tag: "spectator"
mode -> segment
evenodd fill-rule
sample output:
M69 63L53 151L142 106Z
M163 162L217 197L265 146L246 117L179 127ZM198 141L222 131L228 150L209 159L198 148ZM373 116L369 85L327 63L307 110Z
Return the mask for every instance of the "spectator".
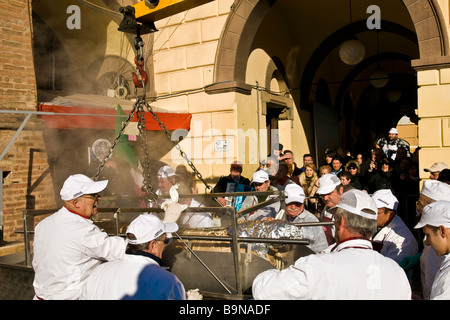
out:
M350 160L346 165L345 170L348 171L351 176L351 185L357 189L361 190L364 188L363 187L359 178L359 163L355 160Z
M285 150L285 151L282 157L281 156L281 161L283 161L292 166L291 169L293 171L291 171L287 174L292 177L293 176L298 176L300 175L302 171L298 168L296 162L295 164L294 156L293 152L290 150Z
M332 160L337 156L337 153L335 151L326 149L328 150L325 151L325 165L329 165L331 168L332 164Z
M411 300L411 289L407 277L401 268L391 259L385 257L373 250L370 240L376 229L376 223L377 209L373 200L364 192L354 189L343 195L335 211L336 222L336 243L331 252L311 255L298 259L294 265L282 270L270 269L259 274L253 281L252 290L254 299L275 299L280 300L295 299L316 300L339 299L364 299Z
M429 168L424 168L424 171L430 173L430 179L433 180L438 180L440 172L445 169L449 169L448 165L446 163L442 162L435 162L437 163L433 163L433 165Z
M242 175L243 168L242 164L238 161L234 161L230 166L230 174L227 176L222 176L214 187L212 191L214 193L238 192L238 190L245 191L250 191L250 180ZM222 206L226 206L226 199L223 197L218 197L217 200Z
M289 184L296 183L288 176L289 166L287 163L281 162L283 163L279 163L279 166L278 171L272 184L279 190L284 190L285 187Z
M443 169L439 174L438 182L439 181L443 182L449 184L450 184L450 169Z
M370 167L366 176L368 189L369 194L373 194L376 191L382 189L391 189L392 187L393 174L393 170L390 159L382 159L380 162L381 167L376 167L372 166Z
M341 172L343 168L341 167L343 166L342 159L338 156L337 156L332 159L332 170L331 174L337 175Z
M315 197L318 187L318 183L319 177L317 176L315 164L311 163L306 163L305 166L305 172L302 172L299 177L299 185L303 188L306 198L307 196L306 203L306 208L310 211L316 213L316 205L317 199L312 197Z
M386 156L387 157L393 160L397 159L396 158L396 153L399 147L402 147L406 149L409 156L410 148L410 146L408 142L402 139L398 138L398 130L395 128L391 128L388 135L388 139L384 138L377 139L376 142L376 148L378 148L382 149Z
M330 165L322 165L321 167L320 165L319 171L320 177L321 177L326 174L331 174L332 168Z
M351 174L347 171L342 171L337 175L340 180L342 185L344 186L351 185L352 183L352 178Z
M305 165L308 164L314 163L313 160L313 158L311 154L304 154L303 157L303 165L300 169L303 173L305 170Z

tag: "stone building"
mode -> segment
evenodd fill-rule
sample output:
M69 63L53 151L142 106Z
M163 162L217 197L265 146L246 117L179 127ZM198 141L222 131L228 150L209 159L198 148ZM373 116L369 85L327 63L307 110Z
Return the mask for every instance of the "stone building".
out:
M370 151L375 139L386 135L391 127L398 127L400 135L419 148L420 178L429 178L422 169L439 160L450 164L450 108L446 103L450 95L449 2L441 0L322 0L318 1L278 0L213 0L155 21L157 32L143 35L145 64L149 79L146 96L156 111L190 116L189 131L177 132L184 138L179 144L209 184L213 185L220 176L228 173L230 163L235 159L244 163L244 176L249 177L271 151L271 146L278 142L293 152L300 167L303 153L312 153L316 163L321 163L326 149L346 148L353 153ZM24 111L24 113L1 113L1 150L5 150L27 115L38 110L39 105L57 105L60 97L79 102L88 95L114 96L125 110L131 110L134 90L130 75L135 69L134 35L117 31L122 17L118 12L120 6L133 5L138 1L100 0L90 1L8 0L1 7L4 18L1 23L0 110ZM48 121L33 114L0 163L0 169L9 174L4 178L2 224L6 241L21 239L13 230L20 228L22 211L28 206L36 209L56 207L62 177L74 171L67 162L77 162L76 171L84 170L88 164L92 142L100 138L113 139L114 131L77 131L78 140L63 140L67 135L63 129L55 136L47 136ZM153 131L152 160L175 166L186 163L163 134ZM364 46L364 56L353 63L340 55L342 43L354 39ZM80 107L116 109L116 101L104 99L94 105L75 105ZM66 158L60 160L55 156L58 148L63 145ZM81 136L87 136L90 141L80 144ZM76 97L62 93L77 93ZM129 133L136 133L131 125ZM196 181L200 191L204 187Z

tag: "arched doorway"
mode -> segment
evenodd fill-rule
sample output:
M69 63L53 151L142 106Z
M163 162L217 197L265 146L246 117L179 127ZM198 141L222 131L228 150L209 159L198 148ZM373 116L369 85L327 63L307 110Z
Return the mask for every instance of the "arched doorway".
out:
M236 0L225 27L217 53L214 78L216 82L230 81L229 87L245 87L245 67L251 52L257 48L263 49L271 58L275 58L299 113L303 111L311 113L311 117L301 117L308 139L308 148L319 156L319 148L313 138L317 133L318 128L310 125L311 119L315 117L314 105L318 98L317 94L319 81L326 81L330 95L330 107L336 111L336 121L339 125L339 144L344 145L349 149L356 149L355 145L346 145L358 141L370 148L373 140L386 132L389 127L394 125L406 114L413 122L418 120L414 117L417 106L417 89L416 70L412 68L432 58L439 59L447 55L448 39L442 28L442 15L438 5L433 1L421 0L413 2L404 0L390 1L385 0L378 3L382 18L380 31L367 29L366 21L370 15L367 11L371 1L323 1L319 3L312 1L260 1ZM357 65L347 65L339 59L339 45L350 36L355 36L365 45L366 57ZM377 88L370 84L370 77L379 67L388 74L390 84ZM372 117L374 112L385 117Z

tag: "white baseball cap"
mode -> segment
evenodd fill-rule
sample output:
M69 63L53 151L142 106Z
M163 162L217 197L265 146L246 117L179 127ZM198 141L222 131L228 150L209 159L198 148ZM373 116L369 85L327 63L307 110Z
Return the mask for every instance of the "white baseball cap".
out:
M337 186L341 184L341 182L339 178L335 175L331 174L325 174L319 179L318 183L319 187L316 193L321 195L322 194L328 194L332 192Z
M372 195L372 199L375 201L377 208L382 208L384 207L396 211L399 203L397 198L393 195L391 190L389 189L381 189L377 191Z
M398 130L395 128L391 128L389 132L390 134L394 133L392 134L398 134Z
M341 197L340 201L335 208L341 208L354 214L373 220L377 220L377 216L378 210L375 201L366 193L360 190L356 189L352 189L344 193Z
M66 179L60 192L61 200L68 201L77 198L85 194L94 194L99 192L105 189L109 180L95 181L88 177L82 174L74 174L76 175L71 175Z
M437 201L442 200L446 200L450 199L450 185L447 184L443 182L436 180L425 180L422 187L421 194L422 194L433 200Z
M435 164L434 162L430 168L424 168L424 171L427 172L439 172L445 169L448 169L449 167L446 163L442 162L436 162Z
M140 215L135 219L131 222L127 229L127 233L132 233L136 238L136 240L129 239L128 242L131 244L140 244L148 242L157 238L164 233L170 233L178 231L178 225L174 222L164 222L156 216L152 214L145 213Z
M284 190L285 194L285 203L288 204L294 202L296 202L303 203L305 199L305 195L304 191L302 187L294 183L293 183L286 185L286 186Z
M251 184L254 183L263 183L269 180L269 176L268 173L262 170L257 170L259 171L254 172L252 176L252 179Z
M159 178L169 177L173 176L177 176L176 172L175 171L172 167L166 165L166 166L161 167L158 171L157 176Z
M450 201L437 201L432 203L425 206L421 217L419 223L413 228L418 229L423 227L426 225L428 225L436 227L443 226L446 228L450 228Z

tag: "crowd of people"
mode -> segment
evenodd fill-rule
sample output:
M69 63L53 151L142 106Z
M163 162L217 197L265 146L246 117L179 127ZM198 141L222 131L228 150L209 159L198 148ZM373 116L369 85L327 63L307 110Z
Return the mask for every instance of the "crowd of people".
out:
M231 163L229 175L220 178L211 192L222 194L215 198L221 206L236 206L237 211L246 210L240 219L265 221L284 220L290 223L319 222L324 224L301 227L313 254L298 259L293 265L281 270L273 269L262 272L253 281L252 294L255 299L446 299L450 297L449 273L447 269L450 250L450 188L449 167L442 161L424 169L431 177L420 186L417 163L406 142L398 138L398 132L392 128L387 139L378 139L368 160L361 154L352 156L343 150L327 151L321 164L316 167L311 154L304 154L302 166L298 167L292 151L281 148L274 151L249 180L242 176L243 164L237 161ZM206 212L187 213L185 207L203 206L194 199L173 197L179 194L189 194L197 192L177 169L164 165L158 172L158 195L171 195L171 202L166 199L157 204L166 212L160 217L147 213L142 214L129 224L125 238L109 236L95 225L90 218L97 213L99 193L106 188L108 181L95 181L83 175L73 175L66 180L60 193L65 206L38 224L35 231L33 267L35 272L34 286L36 299L197 299L202 297L197 291L186 291L179 279L164 268L162 253L171 239L169 235L182 227L210 227L214 225L213 216ZM412 292L412 277L416 271L421 282L421 293ZM248 196L228 197L223 194L241 191L256 191ZM250 212L255 205L273 199L265 206ZM281 190L285 198L276 197Z

